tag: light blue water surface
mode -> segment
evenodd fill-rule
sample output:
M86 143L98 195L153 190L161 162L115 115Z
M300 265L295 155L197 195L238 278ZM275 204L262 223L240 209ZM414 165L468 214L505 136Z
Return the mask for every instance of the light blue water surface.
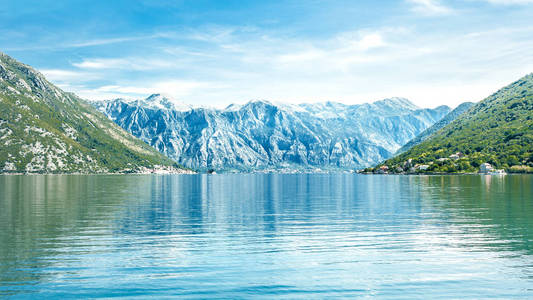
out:
M100 297L175 298L300 298L304 299L329 298L437 299L442 298L533 298L533 175L491 176L369 176L345 174L255 175L110 175L102 176L62 175L0 176L0 295L15 298L96 298Z

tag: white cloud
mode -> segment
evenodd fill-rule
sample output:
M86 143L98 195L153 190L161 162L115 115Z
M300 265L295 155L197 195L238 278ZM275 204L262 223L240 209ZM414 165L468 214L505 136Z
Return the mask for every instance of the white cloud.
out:
M110 69L114 69L137 70L141 71L146 70L153 70L171 68L172 66L168 61L161 59L150 59L139 57L128 57L126 58L97 58L85 59L80 62L72 63L72 65L78 68L83 69L101 70Z
M208 82L188 80L169 80L155 83L154 85L150 87L150 91L166 94L172 95L176 97L183 97L189 95L194 91L200 89L207 89L218 88L217 84L211 84Z
M14 51L45 50L53 50L73 48L78 48L100 46L130 42L138 42L144 40L168 37L177 37L173 34L165 33L166 32L161 32L150 35L138 36L122 36L110 38L98 39L93 39L81 40L74 42L70 42L51 44L47 43L43 45L38 45L32 44L26 47L17 47L3 49L6 50ZM8 34L12 36L17 37L17 33L13 33L6 31L0 32L7 37ZM18 33L19 35L23 34Z
M125 67L128 65L128 62L122 59L88 59L78 63L73 63L73 66L84 69L104 69L108 68Z
M347 48L357 51L364 51L371 50L382 47L387 46L384 36L392 33L397 34L401 34L406 31L402 28L398 28L396 29L384 29L371 31L367 30L361 30L353 32L345 32L340 34L335 37L335 42L342 45Z
M430 16L437 15L446 15L452 13L454 10L444 5L438 0L407 0L407 2L413 5L412 9L413 11L421 14Z
M493 4L506 5L520 5L529 4L533 4L533 0L484 0L486 1Z
M76 89L76 91L81 97L92 100L102 100L118 98L123 98L136 99L143 98L151 94L158 93L167 95L178 98L185 98L200 89L203 90L215 90L225 87L217 83L189 80L175 80L166 80L158 81L136 85L106 85L91 89L86 86L70 87Z
M326 54L325 52L320 50L314 49L310 49L302 52L284 54L279 57L279 61L282 63L303 62L315 60L323 58Z
M263 63L285 72L302 72L329 74L350 72L350 69L367 65L371 63L384 63L401 58L405 59L415 56L426 54L429 49L404 45L401 41L410 31L404 28L385 28L377 30L363 30L341 33L328 40L316 45L305 43L294 44L282 49L283 53L275 57L274 62L269 61L273 55L257 55L255 60L244 57L247 62Z
M104 39L96 39L77 42L65 45L65 47L70 47L75 48L79 47L98 46L111 44L128 42L133 41L137 41L145 39L149 39L157 37L157 35L150 35L148 36L139 36L123 37L119 37Z
M370 34L365 36L364 36L358 44L358 45L362 50L366 50L378 47L385 45L384 44L383 40L380 34Z
M79 80L84 80L95 79L100 76L98 76L95 74L84 72L75 71L58 69L43 69L39 70L48 80L62 82L66 81Z
M89 99L107 99L119 97L140 98L153 93L168 94L185 102L217 106L260 98L276 101L297 102L311 102L329 100L350 103L366 102L386 97L403 96L424 107L446 104L453 106L463 101L477 101L504 85L533 70L533 27L501 26L477 28L469 32L427 32L421 27L371 28L334 33L327 38L297 38L265 31L254 35L239 35L237 30L220 30L219 38L202 40L201 45L181 43L154 48L150 55L83 59L74 63L74 70L54 70L48 73L53 81L61 84L72 83L67 88ZM88 78L99 79L92 82Z

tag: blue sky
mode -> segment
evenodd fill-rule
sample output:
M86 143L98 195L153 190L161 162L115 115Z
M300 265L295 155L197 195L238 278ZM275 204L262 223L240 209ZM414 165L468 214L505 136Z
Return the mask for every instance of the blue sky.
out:
M253 99L293 102L339 101L345 103L363 103L394 96L405 97L424 108L443 104L454 106L463 101L479 101L503 86L533 71L533 0L475 0L321 1L317 0L295 1L192 1L134 0L94 1L48 1L5 0L0 7L0 50L36 68L64 90L74 92L87 99L140 98L153 93L163 93L187 103L222 107L231 103L241 103Z

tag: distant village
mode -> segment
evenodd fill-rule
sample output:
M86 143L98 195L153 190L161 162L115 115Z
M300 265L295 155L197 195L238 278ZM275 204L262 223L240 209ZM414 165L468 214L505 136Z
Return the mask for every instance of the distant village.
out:
M359 173L368 174L417 174L424 173L429 174L447 173L435 171L435 166L444 164L446 163L458 161L466 157L462 152L458 152L445 157L436 159L436 161L425 164L414 163L412 159L408 159L401 164L392 166L386 165L382 165L375 168L369 168L359 171ZM479 165L479 170L476 172L480 174L497 175L502 175L506 174L505 170L495 168L489 163L486 162Z

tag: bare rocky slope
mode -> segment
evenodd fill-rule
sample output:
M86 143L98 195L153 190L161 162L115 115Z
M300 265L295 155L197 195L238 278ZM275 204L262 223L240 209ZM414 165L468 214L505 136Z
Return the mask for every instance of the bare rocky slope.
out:
M348 105L332 102L299 105L277 104L266 101L252 101L243 105L231 105L224 109L195 108L156 94L145 99L133 101L118 99L93 103L96 107L124 129L151 145L180 164L195 169L238 170L236 171L327 169L353 169L369 166L390 157L403 145L450 112L450 107L442 106L432 109L423 109L402 98L393 98L360 105Z

